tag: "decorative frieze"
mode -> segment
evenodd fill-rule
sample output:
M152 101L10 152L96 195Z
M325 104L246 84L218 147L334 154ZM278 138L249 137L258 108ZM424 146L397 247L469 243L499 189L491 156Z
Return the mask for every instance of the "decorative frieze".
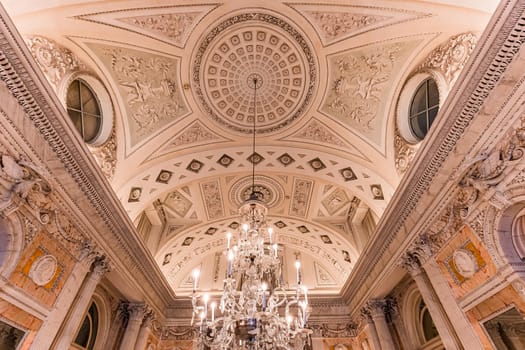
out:
M340 323L334 322L332 323L322 323L318 324L314 323L309 323L309 327L313 332L313 337L334 338L343 338L356 337L358 333L358 325L354 322Z

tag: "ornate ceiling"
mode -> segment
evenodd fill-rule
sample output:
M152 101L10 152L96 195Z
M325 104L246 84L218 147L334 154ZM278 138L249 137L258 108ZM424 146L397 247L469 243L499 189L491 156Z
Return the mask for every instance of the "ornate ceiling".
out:
M426 70L441 76L440 93L443 99L460 70L497 1L408 1L340 2L227 1L201 4L194 1L96 1L69 0L37 3L9 0L4 3L60 99L64 100L68 82L79 76L101 82L110 99L101 99L113 114L113 127L108 140L90 148L176 294L183 294L191 289L190 270L200 265L204 272L201 288L220 289L227 261L222 252L226 244L225 232L238 227L237 208L250 191L252 163L256 163L256 184L270 207L269 222L278 230L278 241L288 275L293 276L293 262L298 256L303 262L305 282L314 293L337 293L341 289L393 194L417 146L408 145L396 134L397 100L407 79ZM257 123L256 154L251 151L253 117ZM253 76L258 77L257 106L253 106Z

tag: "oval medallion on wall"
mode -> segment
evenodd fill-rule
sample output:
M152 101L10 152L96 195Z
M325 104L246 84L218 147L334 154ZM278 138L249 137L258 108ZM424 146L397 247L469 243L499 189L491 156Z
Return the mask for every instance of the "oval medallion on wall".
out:
M54 256L47 254L49 255L44 255L35 260L31 266L29 273L29 277L33 280L34 283L40 286L43 286L47 284L52 280L56 273L58 264L56 259Z

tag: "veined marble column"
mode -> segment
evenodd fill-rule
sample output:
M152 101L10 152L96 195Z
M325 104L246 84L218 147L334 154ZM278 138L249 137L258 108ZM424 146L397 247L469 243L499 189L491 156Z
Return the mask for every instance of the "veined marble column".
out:
M154 318L153 312L149 311L146 311L146 315L144 316L142 324L140 328L135 346L135 350L144 350L146 345L147 345L148 335L150 331L152 322L153 322Z
M368 301L366 308L368 309L374 324L377 334L379 341L381 350L396 350L395 344L390 331L386 318L386 311L388 307L386 300L379 300L376 299Z
M130 303L128 306L129 319L119 350L131 350L135 348L140 327L144 318L147 309L144 304L137 304Z
M372 350L381 350L381 346L375 325L370 311L367 307L363 307L361 310L361 314L364 320L366 321L367 325L367 331L368 337L370 340L372 344Z
M78 329L88 307L95 289L105 273L109 271L109 264L105 257L97 257L92 265L92 268L81 289L69 314L70 315L63 329L62 329L60 338L56 343L55 349L68 349Z

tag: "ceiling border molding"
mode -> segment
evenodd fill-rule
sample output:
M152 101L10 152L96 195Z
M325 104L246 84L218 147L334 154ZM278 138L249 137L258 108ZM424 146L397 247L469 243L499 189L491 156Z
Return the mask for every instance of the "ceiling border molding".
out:
M430 226L433 220L430 216L439 214L444 206L452 195L450 190L455 184L454 172L445 177L446 185L440 185L444 194L439 198L430 199L427 190L433 185L437 175L443 171L443 166L447 161L447 169L457 169L467 159L462 156L479 147L483 136L489 128L494 127L494 121L483 121L483 117L478 114L484 103L503 77L525 40L523 29L525 25L525 0L513 1L508 0L499 5L471 57L470 62L461 73L450 94L451 98L446 101L440 112L442 117L437 119L437 125L427 136L420 151L413 164L400 184L377 229L374 241L367 246L353 272L342 290L342 296L350 304L353 315L357 313L372 291L370 278L379 282L388 270L382 272L374 271L377 266L386 266L382 264L376 265L380 259L394 261L398 258L389 253L393 251L391 244L395 241L400 246L407 247L417 236L418 230L424 230L423 225ZM470 144L470 149L462 150L460 155L453 151L457 144L468 129L469 125L475 119L480 121L485 130L475 134L480 136ZM423 215L415 211L417 204L424 198L431 202ZM511 99L516 91L515 86L514 89L492 114L498 115ZM398 249L398 255L402 254L402 249Z
M105 177L86 147L75 136L64 110L50 85L34 60L17 30L4 9L0 6L0 78L6 85L13 96L23 108L28 119L25 123L31 123L47 143L53 153L47 155L46 162L55 164L51 174L62 172L69 175L68 183L76 184L77 197L75 210L78 215L86 212L79 209L78 202L83 201L97 216L97 220L82 219L92 224L88 232L114 263L117 268L127 265L128 271L134 271L134 274L125 274L139 291L145 292L145 296L157 309L162 310L172 302L174 295L154 260L141 242L132 223ZM117 246L108 247L107 240L114 242ZM100 238L103 231L105 239ZM65 192L62 185L60 191ZM115 254L118 248L120 254Z

